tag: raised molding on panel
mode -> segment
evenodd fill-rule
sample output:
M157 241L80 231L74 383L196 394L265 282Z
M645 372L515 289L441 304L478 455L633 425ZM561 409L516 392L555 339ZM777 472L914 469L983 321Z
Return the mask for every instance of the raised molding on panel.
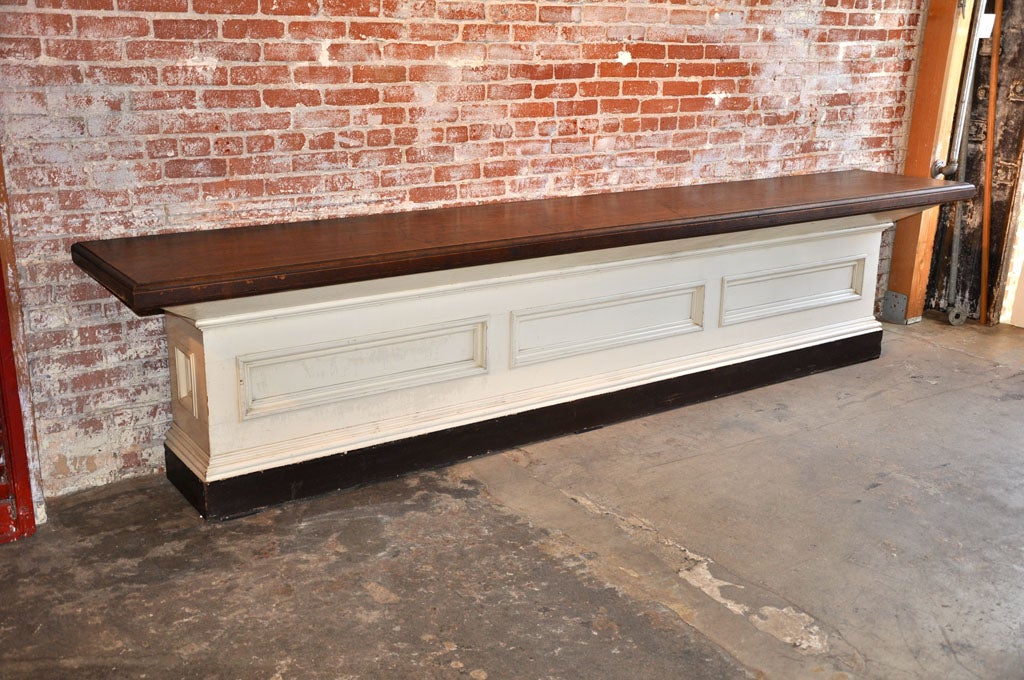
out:
M354 338L346 338L319 344L271 350L237 357L240 392L241 419L246 419L312 407L356 397L360 397L487 373L487 318L481 317Z
M195 418L199 417L196 376L195 358L194 354L174 344L172 348L173 354L173 378L174 398L181 406Z
M701 283L687 283L679 285L631 292L617 295L511 311L511 365L517 367L602 350L626 346L702 330L705 286Z
M720 325L725 326L858 300L862 297L866 256L859 255L841 259L722 277L722 299Z
M745 343L644 365L591 375L553 385L539 385L482 398L471 402L439 405L385 419L328 431L317 432L283 441L270 441L262 445L219 453L212 457L202 476L205 481L213 481L426 433L450 428L511 413L573 400L771 355L879 330L882 325L871 316L814 329Z

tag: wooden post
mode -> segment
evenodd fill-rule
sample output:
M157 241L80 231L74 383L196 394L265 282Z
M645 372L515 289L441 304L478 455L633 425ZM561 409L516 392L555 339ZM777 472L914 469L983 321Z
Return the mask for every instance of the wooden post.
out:
M938 159L947 160L959 85L969 33L974 0L965 0L961 7L959 0L931 0L921 54L904 173L910 176L931 177L933 163ZM939 210L935 208L897 222L888 286L881 314L886 321L898 323L913 323L920 320L923 312Z

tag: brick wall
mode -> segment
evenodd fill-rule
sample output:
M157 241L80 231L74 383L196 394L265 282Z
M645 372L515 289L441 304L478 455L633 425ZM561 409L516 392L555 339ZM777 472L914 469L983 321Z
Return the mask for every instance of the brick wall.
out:
M169 394L162 321L135 318L71 264L67 248L80 239L430 207L438 204L498 201L848 168L895 170L901 165L922 11L922 0L788 0L524 2L417 0L0 0L0 136L7 176L41 467L47 494L56 494L157 468L161 461Z

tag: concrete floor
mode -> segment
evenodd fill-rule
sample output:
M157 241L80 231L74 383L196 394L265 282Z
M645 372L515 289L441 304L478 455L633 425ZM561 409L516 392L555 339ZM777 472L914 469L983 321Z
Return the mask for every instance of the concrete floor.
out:
M292 504L223 524L204 524L162 477L134 480L51 501L49 522L35 537L0 549L0 678L589 678L885 678L1024 678L1024 329L959 327L930 319L909 327L887 326L881 360L536 445L359 490Z

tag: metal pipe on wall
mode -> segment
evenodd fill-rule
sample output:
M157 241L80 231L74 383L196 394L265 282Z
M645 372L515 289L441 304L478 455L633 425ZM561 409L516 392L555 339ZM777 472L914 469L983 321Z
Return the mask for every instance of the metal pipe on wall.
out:
M952 179L957 175L962 163L962 148L969 117L979 49L981 25L985 12L984 2L980 0L973 5L972 21L968 38L967 55L961 75L958 98L953 127L953 137L944 165L942 159L937 159L932 166L932 176L937 179L941 178Z

